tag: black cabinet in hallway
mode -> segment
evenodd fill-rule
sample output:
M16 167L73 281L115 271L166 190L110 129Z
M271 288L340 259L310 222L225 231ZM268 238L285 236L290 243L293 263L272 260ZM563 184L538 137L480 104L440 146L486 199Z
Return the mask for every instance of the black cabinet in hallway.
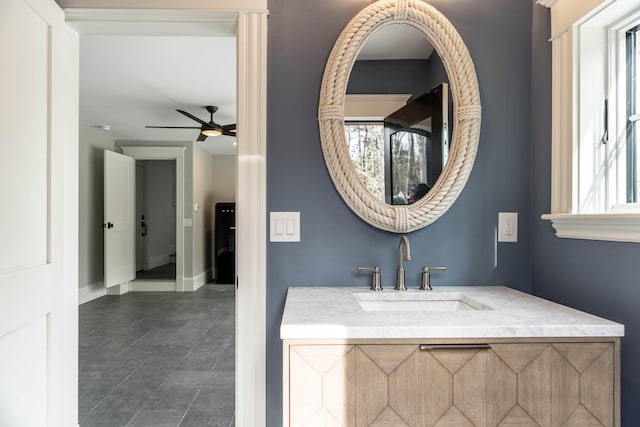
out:
M215 207L215 248L214 252L215 260L215 279L218 284L235 284L235 203L217 203Z

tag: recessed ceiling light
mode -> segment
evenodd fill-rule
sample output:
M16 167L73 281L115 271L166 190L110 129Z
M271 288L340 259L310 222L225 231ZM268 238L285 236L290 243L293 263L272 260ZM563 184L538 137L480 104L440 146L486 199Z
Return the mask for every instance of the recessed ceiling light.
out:
M107 124L98 124L92 126L103 131L109 131L111 130L111 126Z

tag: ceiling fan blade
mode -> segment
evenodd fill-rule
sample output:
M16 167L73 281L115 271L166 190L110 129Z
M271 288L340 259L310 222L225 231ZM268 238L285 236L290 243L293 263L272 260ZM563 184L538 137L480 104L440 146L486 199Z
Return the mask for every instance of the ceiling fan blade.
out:
M210 127L210 124L199 118L187 112L182 110L176 109L176 111L195 121L202 124L203 126Z
M201 127L194 127L176 126L145 126L145 128L157 128L176 129L201 129Z
M229 136L236 137L236 132L234 131L227 131L223 130L222 135L223 135Z
M222 126L223 131L227 131L236 130L236 124L234 123L235 124L230 124Z
M197 139L197 141L203 141L207 139L207 136L201 133L200 133Z

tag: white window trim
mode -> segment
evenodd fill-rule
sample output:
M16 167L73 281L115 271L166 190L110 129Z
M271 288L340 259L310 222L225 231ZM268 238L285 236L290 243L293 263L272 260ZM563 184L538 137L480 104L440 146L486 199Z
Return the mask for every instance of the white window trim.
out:
M586 15L599 11L617 1L615 0L537 0L539 4L551 8L552 76L552 149L551 178L551 213L542 215L542 219L551 221L557 237L566 238L628 242L640 242L640 213L627 212L587 213L576 213L578 209L577 191L574 190L575 176L577 172L578 132L577 124L573 121L573 113L577 107L574 95L578 89L574 78L578 59L574 52L574 35L576 27ZM618 0L618 4L625 2Z

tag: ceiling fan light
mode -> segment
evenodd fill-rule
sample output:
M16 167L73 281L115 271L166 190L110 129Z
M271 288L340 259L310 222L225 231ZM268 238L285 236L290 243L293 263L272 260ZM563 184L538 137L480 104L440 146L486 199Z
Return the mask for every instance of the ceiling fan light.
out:
M201 131L202 134L208 137L213 136L220 136L222 133L223 132L217 129L206 129Z

